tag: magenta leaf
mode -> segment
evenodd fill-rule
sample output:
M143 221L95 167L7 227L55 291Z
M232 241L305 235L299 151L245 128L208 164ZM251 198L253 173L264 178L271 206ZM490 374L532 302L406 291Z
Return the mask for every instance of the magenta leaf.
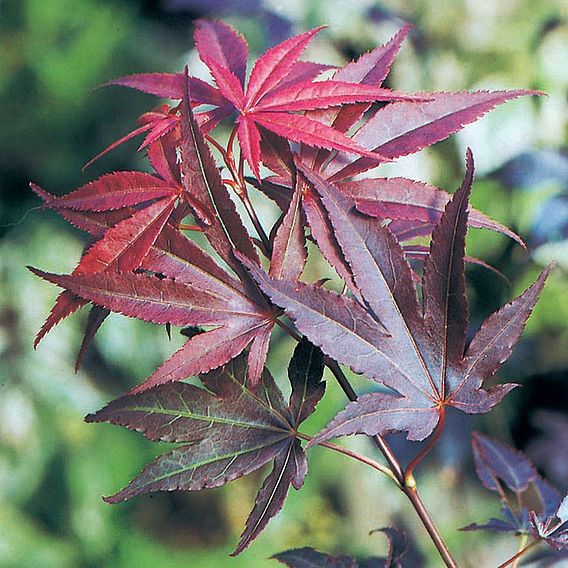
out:
M196 121L188 101L190 100L189 81L186 81L186 90L182 104L182 138L181 142L182 158L182 169L184 176L184 185L188 193L195 195L201 203L207 204L210 218L214 220L210 226L204 226L204 231L212 246L229 265L236 267L231 254L234 248L254 260L258 260L258 256L250 238L223 183L217 166L214 160Z
M178 188L169 182L141 172L115 172L104 176L64 196L53 199L47 202L45 207L58 209L62 208L87 211L107 211L141 204L150 201L167 197L177 192Z
M196 22L194 37L196 48L203 62L208 66L213 62L226 68L238 78L242 86L244 86L248 55L248 46L243 36L230 26L218 21L209 21L201 19Z
M425 225L434 225L438 223L451 195L431 185L404 178L378 178L337 183L337 187L356 201L357 210L367 215L381 219L421 221ZM488 229L505 234L524 246L522 239L507 227L493 220L475 209L468 207L468 223L470 227Z
M266 51L256 62L252 70L247 89L247 106L251 107L271 90L275 88L285 80L293 68L305 48L314 36L323 28L319 27L293 37Z

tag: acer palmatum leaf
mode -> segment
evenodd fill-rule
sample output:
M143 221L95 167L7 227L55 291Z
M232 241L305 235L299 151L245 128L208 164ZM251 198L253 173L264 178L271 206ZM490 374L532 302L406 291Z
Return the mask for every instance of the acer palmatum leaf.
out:
M388 230L375 220L360 215L354 210L352 202L318 174L299 164L300 170L320 195L342 252L352 271L355 285L364 298L364 305L308 285L275 281L249 262L248 267L264 292L294 320L298 329L329 356L391 389L398 394L374 393L364 395L348 405L312 443L354 433L383 434L392 431L406 431L410 440L422 440L437 426L446 404L470 413L485 413L500 401L515 385L500 385L483 391L482 384L504 360L517 340L544 284L548 271L544 272L533 286L511 303L488 318L486 325L491 326L491 340L484 343L485 350L480 354L475 338L467 352L463 352L467 320L467 302L464 295L464 239L467 222L467 200L473 176L473 160L468 153L468 169L461 187L447 206L439 224L434 231L424 282L424 316L419 308L410 269L400 246ZM485 334L483 325L479 333Z
M486 530L522 534L533 533L536 537L547 541L551 546L555 547L564 540L568 544L567 536L561 536L562 531L558 531L562 506L560 493L540 476L531 460L523 453L487 436L474 432L472 438L472 447L477 475L486 488L497 493L502 502L501 510L502 518L492 519L481 525L474 523L461 530ZM505 498L507 490L515 494L515 499Z
M253 385L248 382L247 357L243 354L221 368L199 377L205 389L184 383L173 383L115 400L99 412L86 418L88 422L109 422L142 432L149 440L188 443L158 458L144 469L126 488L105 500L111 503L120 502L139 494L161 490L197 490L219 486L253 471L274 459L273 471L267 477L260 491L235 554L240 553L257 537L271 519L282 508L290 485L299 489L307 472L306 457L296 436L296 427L313 411L323 392L321 378L323 371L323 358L318 349L305 342L298 346L291 364L290 377L292 392L290 403L286 404L281 392L267 370L263 371L261 384Z
M180 190L168 180L160 179L152 175L141 172L129 171L122 171L103 175L99 178L66 195L50 199L43 207L55 209L61 208L96 212L113 210L142 204L146 202L174 195Z
M538 478L538 473L535 467L525 454L498 441L475 432L472 436L472 447L477 475L486 488L495 491L499 491L501 482L510 490L514 492L522 492L526 490L530 482Z
M370 152L350 139L343 132L302 114L294 113L364 102L403 100L424 100L426 94L419 97L395 92L368 84L331 80L312 82L320 67L304 65L299 73L298 59L306 46L321 28L314 29L289 39L270 49L257 60L253 68L246 89L244 83L246 44L239 34L224 24L202 24L197 26L196 41L200 56L210 70L221 93L238 114L238 127L237 134L244 158L249 164L256 178L260 180L260 170L261 154L259 125L289 140L309 145L359 154L375 161L381 159L380 155ZM230 45L236 46L232 51L218 41L222 35Z
M380 219L421 221L425 226L438 224L446 205L451 198L451 194L429 184L404 178L367 178L362 180L339 182L335 185L344 193L356 201L357 210L369 216L376 217ZM468 226L476 228L483 228L502 233L515 240L524 247L524 243L520 237L507 227L499 223L472 207L468 207Z
M213 62L225 68L237 77L240 82L244 87L248 56L248 46L245 38L232 27L222 22L200 19L195 22L194 40L196 48L201 59L207 65Z
M308 547L289 550L276 554L273 558L290 568L419 568L424 566L424 559L414 551L409 551L408 536L404 532L392 527L384 527L370 532L382 532L386 535L389 544L388 553L386 558L371 557L360 561L348 556L333 556L320 552ZM407 555L407 551L412 553Z
M251 353L251 380L258 381L264 362L275 315L272 310L257 292L251 294L249 289L222 270L212 258L170 225L165 224L140 265L143 269L175 280L177 288L188 310L192 310L191 298L200 297L205 306L220 305L225 316L217 318L218 328L191 339L144 383L136 389L143 390L166 382L180 380L220 366L239 354L250 342L254 343ZM51 314L38 335L37 342L59 321L91 300L109 309L158 323L174 323L160 313L165 307L160 299L162 280L145 275L126 274L113 276L113 286L105 292L104 277L84 284L73 280L73 276L60 277L57 283L68 285L83 295L82 299L68 290L59 297ZM57 209L59 213L72 223L96 236L105 234L116 220L125 217L122 222L129 222L132 211L127 209L105 213ZM52 196L35 185L33 190L48 203ZM226 240L223 228L212 226L213 235ZM146 296L137 296L137 287L143 286ZM177 322L185 321L180 313L176 312ZM173 305L165 311L173 315L175 310ZM211 293L217 300L210 304ZM201 314L206 313L208 308L202 307ZM231 249L227 243L225 250L229 253ZM233 212L230 208L224 219ZM168 291L173 286L164 284ZM126 293L126 297L119 298L122 293Z

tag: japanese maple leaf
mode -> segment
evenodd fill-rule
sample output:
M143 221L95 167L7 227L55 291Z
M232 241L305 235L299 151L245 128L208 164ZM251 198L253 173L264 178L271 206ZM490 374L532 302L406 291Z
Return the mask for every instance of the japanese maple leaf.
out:
M184 383L177 383L160 386L139 394L119 398L97 413L86 418L88 422L109 422L142 432L148 439L187 444L159 457L119 492L104 499L110 503L117 503L148 492L179 490L194 491L223 485L273 462L273 468L260 490L239 543L233 555L240 553L254 540L283 506L290 486L299 490L307 473L307 458L297 438L297 428L314 410L324 391L324 385L321 381L323 370L323 354L306 341L298 344L290 363L289 376L292 389L288 404L268 371L264 370L261 384L251 385L247 379L246 359L242 355L221 368L199 377L204 388Z
M259 164L261 160L261 127L291 141L363 155L374 161L377 156L353 142L343 133L321 122L298 113L361 102L407 100L416 100L415 96L398 93L383 88L336 80L313 81L315 73L321 71L320 67L297 61L309 41L323 28L317 28L289 39L270 49L256 61L245 88L245 79L248 49L244 38L230 27L219 22L198 21L195 36L196 46L200 56L209 69L221 93L238 114L238 127L237 134L244 157L251 167L256 178L260 179Z
M465 294L464 256L468 209L467 205L473 177L473 158L468 150L466 177L447 207L433 232L429 255L425 262L422 288L423 306L420 310L410 268L399 244L387 227L356 212L351 201L320 175L301 166L300 170L318 193L326 210L339 246L352 271L356 294L362 296L362 302L307 284L273 280L248 259L242 259L262 289L275 304L283 308L301 332L333 359L374 380L391 390L366 394L350 404L315 438L314 443L338 436L360 433L375 435L395 431L406 431L410 440L421 440L430 435L443 417L446 406L452 406L468 413L486 413L516 385L499 385L486 390L482 388L484 380L493 375L508 356L518 339L544 284L548 270L523 294L488 318L467 348L468 306Z
M225 363L251 344L249 371L253 382L259 381L276 315L233 255L235 249L258 263L256 250L223 183L218 169L190 107L189 80L187 80L181 115L181 156L182 184L177 184L170 160L160 152L153 159L160 160L166 181L147 174L127 173L111 174L68 195L47 203L76 224L102 236L87 252L72 275L57 276L35 271L41 276L65 288L41 332L41 337L56 323L89 301L105 309L156 323L189 326L211 325L216 328L192 338L145 382L139 390L209 371ZM173 204L178 197L195 213L198 205L200 214L195 216L215 251L234 269L244 282L237 282L194 244L181 244L186 239L166 222L173 212ZM123 226L134 227L140 232L148 225L140 222L140 217L154 211L167 198L169 207L142 246L135 243ZM175 193L137 211L114 226L101 231L100 215L114 212L113 207L142 206L150 196L155 198L160 192ZM167 263L165 254L150 268L144 260L165 230L166 247L175 236L177 253L186 263L182 265ZM132 273L138 266L176 281L160 281L154 276ZM197 278L194 270L187 270L187 262L207 272ZM163 303L168 300L176 304L178 310L164 308ZM151 190L146 194L140 180ZM106 255L101 260L100 250Z
M493 518L481 525L474 523L462 529L467 531L476 530L485 530L523 534L538 532L540 537L546 540L553 532L558 537L562 531L555 531L560 526L556 520L561 502L560 493L540 476L531 460L523 453L487 436L474 432L472 439L472 444L475 466L478 477L486 488L497 493L502 500L501 518ZM507 493L513 494L515 498L509 499Z

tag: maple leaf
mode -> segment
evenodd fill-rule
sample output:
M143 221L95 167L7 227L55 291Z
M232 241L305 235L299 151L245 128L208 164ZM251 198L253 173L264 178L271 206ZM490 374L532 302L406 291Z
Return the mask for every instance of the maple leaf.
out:
M66 210L92 212L96 214L107 213L105 229L92 234L98 239L86 251L72 274L95 274L103 272L128 272L138 268L172 215L178 201L183 201L201 218L208 221L204 209L192 195L183 191L182 186L176 182L173 174L168 181L140 172L115 172L101 177L64 196L55 198L33 183L32 188L45 202L44 207L61 212ZM70 293L63 293L58 299L47 320L40 330L35 341L36 346L54 325L87 303ZM88 324L87 332L77 362L77 367L90 340L104 319L98 309Z
M486 413L516 385L498 385L484 391L482 382L495 373L517 342L547 277L547 269L526 292L489 317L466 349L468 307L465 293L464 256L468 209L467 204L473 178L473 158L468 151L466 176L461 186L447 206L433 233L429 256L425 261L422 290L423 308L419 306L410 268L404 257L403 250L387 227L354 211L352 202L321 176L299 165L300 170L319 194L342 252L351 269L356 290L363 298L362 303L307 284L273 280L250 261L242 259L262 289L295 323L299 331L335 360L387 387L391 391L366 394L348 405L310 444L317 443L333 437L361 433L374 435L406 430L409 440L421 440L430 435L443 417L446 406L452 406L468 413Z
M193 337L138 388L142 389L206 372L225 363L240 353L249 343L253 343L250 353L252 378L258 381L266 357L267 343L275 317L274 312L256 291L246 287L219 267L213 259L169 224L165 224L139 266L146 271L175 280L172 284L190 310L189 298L195 296L191 289L196 288L199 299L207 304L208 296L199 295L199 289L217 295L217 306L225 300L228 305L222 306L224 315L217 314L219 327ZM146 274L116 274L111 279L113 283L105 292L107 273L99 273L91 283L88 272L59 277L35 271L40 275L67 288L59 297L51 313L38 336L38 341L56 323L89 301L102 302L105 309L111 309L149 321L160 323L173 323L161 314L160 299L162 280ZM120 219L127 219L131 212L127 209L98 212L86 210L58 208L58 212L71 223L97 237L106 234ZM33 189L48 203L54 198L34 184ZM142 298L136 295L136 290L141 285L147 295L154 294L154 298ZM212 233L222 240L223 234L211 227ZM122 292L128 292L122 301L116 298ZM185 325L185 319L178 314L180 325Z
M88 422L109 422L142 432L148 439L187 444L159 457L119 492L104 499L110 503L117 503L141 494L161 490L199 490L219 486L245 475L272 461L274 466L260 490L239 543L233 555L240 553L257 537L267 524L282 509L290 485L299 490L307 472L307 461L297 436L297 428L312 412L323 394L323 356L318 349L306 341L298 344L290 364L289 374L292 390L289 404L285 403L282 393L267 370L263 371L262 383L253 385L248 382L246 357L241 356L222 367L199 377L204 388L184 383L163 385L141 393L119 398L97 413L86 418Z
M362 102L405 100L416 100L415 96L398 93L383 88L337 80L325 80L313 82L314 76L321 71L321 67L303 64L298 68L298 58L309 42L322 28L317 28L289 39L270 49L256 61L245 88L246 59L248 51L244 38L230 27L219 22L199 21L196 30L196 47L201 58L209 69L221 93L237 113L238 137L243 154L257 179L260 179L259 164L261 160L261 127L293 141L310 145L355 153L376 160L377 156L353 142L344 133L305 115L295 113Z
M531 460L523 453L487 436L474 432L472 439L472 445L476 471L479 478L486 488L499 494L502 505L501 510L502 518L493 518L481 525L475 523L461 529L466 531L477 530L486 530L524 534L531 533L557 548L568 547L568 531L564 531L562 526L568 519L566 500L562 501L560 493L540 476ZM515 495L514 499L507 498L507 491Z

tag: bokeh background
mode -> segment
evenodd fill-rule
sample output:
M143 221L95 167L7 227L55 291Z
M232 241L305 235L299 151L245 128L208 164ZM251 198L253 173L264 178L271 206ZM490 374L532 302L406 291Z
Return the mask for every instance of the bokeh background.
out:
M369 530L395 523L411 530L425 566L441 565L404 499L371 470L318 448L310 451L310 474L303 489L290 495L284 510L246 553L236 559L229 559L261 479L256 474L214 491L152 495L111 507L100 498L121 488L148 460L165 449L119 427L85 424L81 419L140 381L180 344L180 337L169 340L161 327L111 316L99 334L81 372L73 373L74 357L80 343L85 313L69 319L53 331L34 353L32 342L58 291L26 271L26 264L57 272L70 272L83 249L83 236L48 212L41 212L27 185L31 179L54 193L64 193L109 170L146 168L143 155L135 153L136 143L126 144L82 174L81 166L107 144L132 129L139 114L159 103L153 97L122 89L93 89L111 78L135 72L180 70L186 64L201 72L192 44L192 20L203 15L226 19L245 34L255 54L291 35L323 23L329 26L309 48L306 58L339 64L389 39L405 20L415 25L390 76L388 86L405 91L521 87L545 90L549 95L510 102L453 138L382 169L382 175L403 175L453 189L459 184L465 146L473 148L478 174L473 196L475 206L518 231L530 246L527 252L498 234L473 231L467 249L503 271L512 285L480 267L467 268L474 324L525 287L551 259L558 264L528 325L527 333L500 376L524 384L487 417L452 416L442 442L418 473L424 499L463 566L493 566L512 555L517 546L514 537L460 532L456 528L498 514L498 503L474 478L469 442L471 429L479 429L527 451L550 481L565 492L568 486L568 159L566 154L568 66L568 5L562 0L155 0L0 0L0 566L9 568L132 567L259 567L277 565L269 556L291 547L312 546L329 553L384 554L387 544L380 534L369 536ZM315 432L345 403L341 393L330 380L327 396L305 430ZM282 336L270 357L270 368L283 385L291 346ZM352 438L347 444L372 456L375 452L364 439ZM404 458L417 450L397 438L392 442ZM356 379L360 390L370 386Z

